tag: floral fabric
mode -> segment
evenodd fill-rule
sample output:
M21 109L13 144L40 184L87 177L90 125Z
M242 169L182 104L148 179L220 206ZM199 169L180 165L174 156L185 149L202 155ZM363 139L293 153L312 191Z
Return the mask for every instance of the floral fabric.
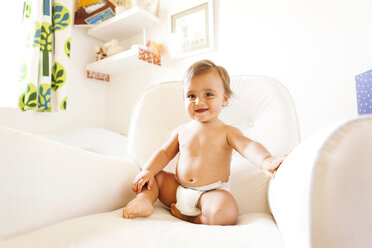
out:
M71 35L71 30L73 7L73 0L26 0L23 19L23 23L25 36L25 43L22 61L19 76L19 80L21 83L21 91L18 106L22 111L31 110L35 110L41 112L53 112L67 109L67 85L70 61Z

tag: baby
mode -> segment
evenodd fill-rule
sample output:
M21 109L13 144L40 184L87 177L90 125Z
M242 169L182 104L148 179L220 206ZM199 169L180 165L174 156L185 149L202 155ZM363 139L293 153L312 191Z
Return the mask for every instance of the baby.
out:
M153 212L153 204L158 198L166 205L171 208L171 213L177 218L193 223L215 225L235 225L238 218L238 207L228 188L228 182L230 174L230 165L233 149L252 162L262 168L268 177L273 178L274 173L288 154L272 156L264 146L244 136L239 129L225 124L218 117L223 108L227 105L232 93L230 86L230 77L225 69L208 60L203 60L195 63L188 69L186 78L183 83L186 111L192 120L175 129L169 139L148 161L141 172L137 175L131 188L137 194L136 198L129 202L123 210L123 218L130 218L150 216ZM179 157L175 174L166 172L161 170L179 153Z

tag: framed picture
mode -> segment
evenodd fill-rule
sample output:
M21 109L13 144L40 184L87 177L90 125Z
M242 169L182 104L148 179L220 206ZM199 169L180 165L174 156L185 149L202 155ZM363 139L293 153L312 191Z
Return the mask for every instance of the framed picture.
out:
M180 58L214 50L214 20L213 1L209 0L199 5L175 14L171 15L171 28L170 51L171 58Z

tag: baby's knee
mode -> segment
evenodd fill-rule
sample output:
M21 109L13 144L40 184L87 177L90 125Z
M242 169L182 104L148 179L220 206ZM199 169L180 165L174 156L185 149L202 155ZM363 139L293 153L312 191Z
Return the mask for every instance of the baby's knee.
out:
M234 207L224 207L220 206L207 211L207 213L203 213L203 215L207 215L205 216L209 225L234 225L237 223L238 219L238 210Z

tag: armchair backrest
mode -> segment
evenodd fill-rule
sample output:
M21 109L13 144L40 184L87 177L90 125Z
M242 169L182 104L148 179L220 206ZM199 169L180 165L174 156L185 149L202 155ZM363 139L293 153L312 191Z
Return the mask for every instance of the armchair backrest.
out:
M231 77L231 88L234 94L228 105L222 112L220 116L221 120L228 124L238 127L246 136L261 143L273 154L287 151L293 148L299 141L299 134L295 109L291 96L285 87L275 79L265 76L244 75ZM145 91L139 98L133 112L130 125L128 139L128 154L142 166L149 158L169 137L172 131L181 124L189 121L184 105L182 82L166 82L154 86ZM269 212L267 201L267 180L258 168L250 165L249 161L234 152L231 167L230 188L239 205L240 213L253 212ZM178 156L164 170L174 172Z

